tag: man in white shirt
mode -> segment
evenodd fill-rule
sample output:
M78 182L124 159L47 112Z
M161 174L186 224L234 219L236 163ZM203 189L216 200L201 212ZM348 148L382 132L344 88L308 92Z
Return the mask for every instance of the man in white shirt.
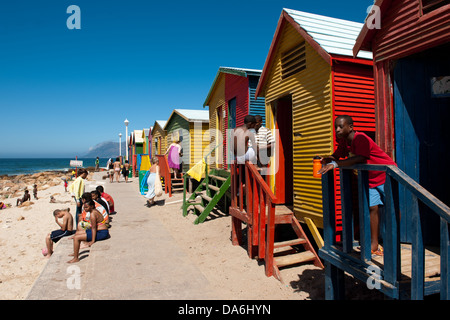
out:
M257 132L256 137L256 141L258 148L258 167L265 167L268 165L272 151L275 145L275 140L272 134L271 130L270 130L262 125L262 118L260 115L256 115L255 118L256 121L255 128Z

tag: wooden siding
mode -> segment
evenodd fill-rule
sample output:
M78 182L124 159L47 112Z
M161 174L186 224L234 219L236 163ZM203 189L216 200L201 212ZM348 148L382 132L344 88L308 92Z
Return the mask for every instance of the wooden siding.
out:
M210 143L209 142L209 133L208 131L209 127L209 123L195 122L190 122L189 126L190 128L190 160L189 169L202 159L205 156L210 152L209 147Z
M152 132L152 142L151 140L152 146L152 156L154 156L157 154L162 154L166 151L167 145L166 136L166 132L157 124L156 123L155 127ZM158 149L156 146L156 142L162 141L161 142L161 145ZM161 152L158 151L160 150Z
M210 139L210 143L211 149L214 148L218 140L217 137L221 136L225 138L223 134L225 128L217 128L217 109L222 107L223 109L225 106L225 76L220 76L216 83L215 88L211 96L209 104L209 109L210 121L209 125ZM219 160L216 158L221 154L214 151L211 155L209 164L211 169L216 168L216 164ZM215 159L215 161L212 160Z
M281 80L281 53L290 49L304 40L290 24L285 24L276 49L275 57L270 68L265 89L266 110L270 113L272 103L278 99L288 94L292 94L293 128L293 136L294 200L294 212L298 218L310 217L318 227L323 227L321 180L312 178L312 157L317 154L323 155L333 153L333 134L331 100L331 67L310 45L306 43L306 51L307 69L284 80Z
M265 115L265 99L261 97L256 98L255 96L256 90L260 76L249 76L249 109L251 110L248 112L252 115L258 115L262 116L263 120L263 125L266 126Z
M387 59L396 59L425 50L450 41L450 5L446 5L432 12L422 16L420 8L420 1L416 0L405 0L401 1L392 1L387 10L381 12L381 29L377 30L372 46L375 61L381 61Z

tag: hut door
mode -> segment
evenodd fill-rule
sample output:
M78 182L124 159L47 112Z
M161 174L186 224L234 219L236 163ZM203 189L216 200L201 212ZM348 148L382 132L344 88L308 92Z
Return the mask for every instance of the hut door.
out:
M450 45L440 47L415 55L398 60L394 70L394 89L396 152L396 161L400 169L446 204L450 205L449 187L450 173L447 167L447 163L450 156L450 131L447 127L450 116L450 91L449 87L450 67ZM419 207L423 229L423 240L429 244L439 244L439 222L438 217L419 202ZM406 238L405 231L410 228L412 202L407 198L409 194L400 188L401 232L401 241L408 242L412 240ZM447 85L447 91L443 88Z
M219 137L221 136L223 137L223 107L221 106L216 109L216 130L215 135L216 133L215 143L220 144L222 139ZM223 158L223 154L226 147L226 144L224 140L224 144L222 148L217 148L215 152L216 156L216 167L218 168L222 168L224 167Z
M279 147L276 155L278 170L275 174L275 194L277 197L279 204L293 204L293 140L292 117L292 96L290 95L277 100L272 104L275 123L275 128L278 132L276 144Z

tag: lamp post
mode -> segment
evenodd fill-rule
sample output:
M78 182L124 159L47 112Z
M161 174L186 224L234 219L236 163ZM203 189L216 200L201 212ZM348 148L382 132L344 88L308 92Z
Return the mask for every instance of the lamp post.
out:
M119 156L121 157L122 156L121 149L121 139L122 135L123 134L119 133Z
M128 126L129 122L126 118L124 122L124 123L126 127L126 139L125 137L126 141L126 160L128 160Z

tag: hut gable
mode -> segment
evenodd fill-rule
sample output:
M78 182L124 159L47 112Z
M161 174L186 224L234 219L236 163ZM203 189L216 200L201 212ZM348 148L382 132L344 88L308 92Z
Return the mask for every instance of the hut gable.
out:
M404 0L393 1L391 0L377 0L374 4L377 10L373 10L366 19L367 23L363 27L359 34L353 49L353 55L355 56L363 50L373 51L376 62L388 59L396 59L419 52L446 43L450 41L450 4L446 1ZM371 22L380 19L379 24L379 28L374 27ZM433 1L436 6L431 6ZM375 13L378 17L372 16Z

